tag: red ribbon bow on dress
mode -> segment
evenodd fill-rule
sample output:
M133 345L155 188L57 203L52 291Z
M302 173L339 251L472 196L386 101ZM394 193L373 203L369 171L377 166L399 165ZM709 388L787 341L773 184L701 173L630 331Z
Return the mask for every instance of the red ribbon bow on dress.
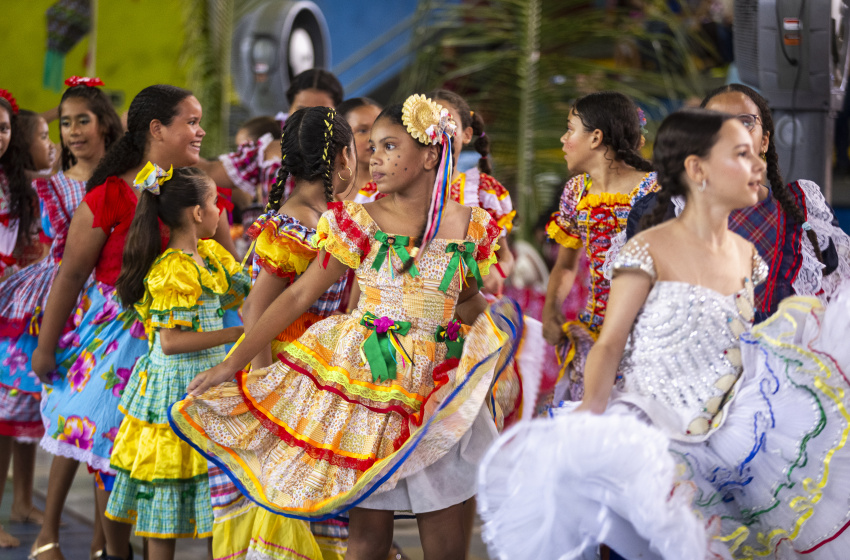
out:
M89 77L72 76L64 81L65 85L71 87L82 85L89 87L105 86L104 82L98 77L89 78Z

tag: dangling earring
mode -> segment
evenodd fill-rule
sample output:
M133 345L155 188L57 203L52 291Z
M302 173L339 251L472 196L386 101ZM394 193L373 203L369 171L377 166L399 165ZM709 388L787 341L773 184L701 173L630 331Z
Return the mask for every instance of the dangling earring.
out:
M764 161L766 161L766 152L762 152L760 155L761 159Z
M341 181L346 182L348 182L352 177L352 171L348 165L346 168L348 170L349 174L348 178L344 178L341 176L341 172L338 172L338 175Z
M707 186L707 180L705 179L704 178L701 184L698 188L699 193L700 192L704 192Z

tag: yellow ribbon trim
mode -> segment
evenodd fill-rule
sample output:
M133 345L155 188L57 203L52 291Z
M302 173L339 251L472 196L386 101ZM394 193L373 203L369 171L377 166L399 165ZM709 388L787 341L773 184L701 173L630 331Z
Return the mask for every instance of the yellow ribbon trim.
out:
M553 219L549 224L546 232L549 238L568 249L577 249L583 246L581 240L565 232Z

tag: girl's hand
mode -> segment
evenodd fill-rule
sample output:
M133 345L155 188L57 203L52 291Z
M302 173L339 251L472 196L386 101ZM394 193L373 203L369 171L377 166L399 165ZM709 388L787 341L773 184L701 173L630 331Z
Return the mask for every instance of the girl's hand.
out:
M240 337L244 334L244 326L231 326L224 329L227 333L229 343L234 343L238 341Z
M56 370L55 352L51 351L46 351L39 345L33 353L31 361L33 371L35 372L41 382L48 385L52 384L53 380L50 374Z
M553 312L548 313L544 310L542 323L543 335L545 340L551 345L556 347L566 341L566 335L563 330L563 326L565 319L561 313Z
M232 371L222 363L198 375L192 380L187 388L187 393L191 396L199 396L211 388L221 384L225 382L233 380L236 372Z

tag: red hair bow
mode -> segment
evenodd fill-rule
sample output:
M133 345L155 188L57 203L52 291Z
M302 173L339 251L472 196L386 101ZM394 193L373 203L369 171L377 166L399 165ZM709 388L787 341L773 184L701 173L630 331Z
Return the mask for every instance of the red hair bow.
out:
M12 94L8 90L4 89L0 89L0 97L6 99L10 104L14 113L16 114L19 112L19 108L17 104L16 100Z
M64 81L65 85L71 87L82 85L89 87L103 86L104 82L100 78L96 77L93 78L76 76L72 76Z

